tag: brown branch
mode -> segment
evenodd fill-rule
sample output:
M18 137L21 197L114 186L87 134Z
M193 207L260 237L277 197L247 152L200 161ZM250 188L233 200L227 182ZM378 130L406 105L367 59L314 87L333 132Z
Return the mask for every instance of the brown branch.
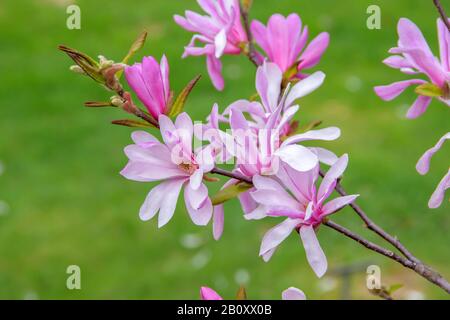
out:
M450 23L443 7L439 0L433 0L433 2L439 13L441 17L449 32L450 32Z
M398 239L398 238L391 235L385 231L370 219L366 213L354 202L349 205L363 221L368 229L374 232L392 245L397 249L408 259L416 263L420 263L422 262L409 252L409 251ZM339 180L335 186L335 190L342 196L347 196L348 194L344 189ZM324 173L320 170L320 175L324 178Z
M400 251L404 256L398 254L392 251L382 247L365 239L349 230L329 220L323 222L324 225L333 229L364 246L370 250L382 255L412 270L424 278L438 286L450 294L450 283L438 273L424 264L414 256L400 243L398 239L390 235L380 227L375 224L360 207L355 204L351 205L351 207L363 220L369 229L373 231ZM252 184L252 180L245 176L218 168L214 168L211 173L217 174L246 182L247 183ZM346 194L339 182L336 186L336 191L343 196L348 195Z
M253 41L253 36L251 31L249 18L248 13L248 12L243 6L241 0L240 2L240 10L243 24L245 32L246 32L248 44L248 50L247 55L250 61L257 67L259 66L259 62L257 56L256 50Z
M393 260L407 268L412 270L424 278L438 286L444 290L448 293L450 293L450 283L438 273L422 263L417 263L412 261L393 252L367 240L334 222L329 220L323 222L324 225L330 228L359 243L368 249L375 252L385 256L392 260Z
M224 176L238 180L245 182L249 184L252 184L252 179L249 178L241 174L232 172L215 167L211 172L211 173L220 175Z

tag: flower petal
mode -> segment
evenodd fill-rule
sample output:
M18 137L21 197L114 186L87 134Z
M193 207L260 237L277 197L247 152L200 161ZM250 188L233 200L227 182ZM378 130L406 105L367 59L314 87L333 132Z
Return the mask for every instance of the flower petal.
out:
M350 196L345 196L336 198L332 200L325 204L322 208L322 212L321 217L323 217L327 216L336 212L347 205L353 202L360 195L348 195Z
M382 99L386 101L390 101L394 99L400 95L402 93L410 86L414 85L418 85L426 83L426 81L418 79L412 79L414 80L409 80L392 83L392 84L384 86L378 86L374 88L376 94Z
M222 205L218 205L213 207L213 236L215 240L219 240L221 237L223 233L224 227L224 206Z
M161 228L169 222L173 216L174 212L176 208L177 202L181 188L185 180L186 179L178 179L176 180L172 180L167 182L167 186L165 192L164 198L161 203L161 206L158 217L158 227Z
M296 84L294 86L289 93L286 100L285 105L290 106L298 99L303 97L311 93L320 87L323 83L326 76L323 72L319 71L314 73L305 79L301 80Z
M450 132L448 132L441 138L435 146L425 152L424 154L419 160L416 166L417 171L422 175L424 175L428 173L430 165L431 160L435 153L437 153L442 147L446 140L450 139Z
M289 218L284 221L278 225L274 227L267 232L263 238L260 249L260 257L279 246L284 240L285 240L301 221L296 219L289 219Z
M202 287L200 291L200 295L202 300L223 300L223 299L218 293L211 289L207 287Z
M410 119L414 119L418 117L424 113L426 111L432 100L432 98L430 97L423 96L419 96L411 107L408 111L406 117Z
M303 146L297 145L286 145L288 146L283 146L275 152L275 155L280 157L281 160L290 166L294 169L303 172L308 171L314 168L318 163L318 157L311 151L307 148Z
M302 226L299 231L302 242L305 249L307 259L311 267L318 277L321 278L325 273L327 269L327 260L325 255L318 241L314 228L311 226Z
M319 203L322 203L332 192L336 184L337 179L342 175L347 167L348 163L348 155L344 154L329 170L324 177L318 191L317 198Z
M306 300L306 296L303 291L299 289L294 287L291 287L282 292L282 300Z
M429 208L434 209L439 207L442 203L444 199L445 195L445 191L450 188L450 169L449 169L448 173L443 177L435 191L431 197L428 204Z
M217 90L222 91L224 88L224 80L222 74L222 65L221 61L214 56L212 55L207 55L207 66L208 72L214 86Z

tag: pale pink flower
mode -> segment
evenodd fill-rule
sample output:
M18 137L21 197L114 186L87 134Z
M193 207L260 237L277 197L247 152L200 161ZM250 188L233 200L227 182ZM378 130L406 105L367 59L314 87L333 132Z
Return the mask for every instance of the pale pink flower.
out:
M270 61L275 63L279 66L283 73L293 67L298 63L297 68L298 73L297 77L303 78L306 76L301 74L303 70L311 68L317 65L329 44L329 34L325 32L320 34L303 50L308 40L308 26L302 27L302 22L300 18L297 14L291 14L286 18L279 14L273 14L268 21L267 27L258 21L253 21L251 25L251 31L257 43L264 51L267 55Z
M154 119L158 120L160 114L167 114L170 97L169 67L166 56L162 57L160 65L152 56L142 58L142 63L135 63L134 65L125 67L125 76L128 83L139 99L145 106Z
M149 133L142 131L137 131L132 134L132 138L135 144L125 147L125 153L130 160L121 173L126 179L143 182L163 181L151 190L140 210L140 218L145 221L150 220L159 212L158 227L164 226L173 216L181 189L184 187L184 197L187 210L193 222L197 225L207 225L212 215L212 204L208 194L208 190L203 181L203 175L212 170L214 163L211 150L207 147L196 151L192 151L193 127L192 119L185 113L181 113L177 118L174 124L167 116L160 115L159 120L161 135L165 143L160 142Z
M443 94L437 98L450 107L450 33L441 19L438 19L438 33L440 49L440 60L434 56L421 31L413 22L405 18L401 18L398 24L398 32L399 36L398 47L392 48L389 52L394 55L384 60L385 64L402 72L409 75L414 75L423 74L428 78L432 85L436 86ZM393 83L389 85L375 87L376 94L384 100L389 101L394 99L409 87L414 85L419 86L427 83L427 81L420 79L413 79ZM410 108L407 113L408 118L416 118L423 114L427 109L432 100L432 95L419 95L415 102Z
M282 292L282 300L306 300L306 296L303 291L299 289L294 287L290 287ZM223 299L217 292L210 288L206 287L201 287L200 292L201 300L223 300Z
M188 31L195 33L185 50L183 57L206 55L208 72L215 87L219 90L224 89L224 81L222 75L222 65L220 58L225 54L236 55L241 53L241 46L248 42L246 34L241 22L239 0L197 0L202 9L208 14L206 15L201 15L195 12L187 10L184 17L177 15L173 16L176 23ZM196 46L197 41L204 45L202 46Z
M260 176L255 176L253 180L256 191L252 192L252 198L261 206L257 209L267 216L280 217L278 216L288 217L285 221L268 231L261 242L260 254L266 262L270 259L280 244L293 232L297 230L305 248L307 260L318 277L323 276L327 269L327 261L318 241L315 231L326 217L336 212L356 199L359 195L353 195L336 198L326 203L325 202L334 190L338 179L346 169L348 162L348 156L344 155L332 166L323 179L320 187L316 190L316 183L319 177L319 166L307 172L301 172L294 170L288 166L281 166L277 176L278 180Z
M417 171L422 175L427 174L430 168L430 164L433 156L441 149L443 145L446 140L450 139L450 131L441 138L435 146L426 151L424 155L420 158L416 166ZM448 173L443 177L435 191L431 197L428 204L429 208L435 209L439 207L442 203L444 199L445 195L445 191L450 188L450 167Z
M319 88L323 84L326 77L324 73L319 71L304 79L298 82L291 88L290 84L282 93L281 89L283 76L281 71L277 64L268 62L264 62L257 70L256 79L256 88L262 102L256 101L238 100L225 109L223 116L229 116L232 110L239 110L244 113L247 113L250 117L249 126L264 129L271 115L281 106L281 113L287 112L298 100L310 94ZM290 124L288 121L281 129L280 134L283 136L290 132ZM280 101L280 96L283 92L283 98Z

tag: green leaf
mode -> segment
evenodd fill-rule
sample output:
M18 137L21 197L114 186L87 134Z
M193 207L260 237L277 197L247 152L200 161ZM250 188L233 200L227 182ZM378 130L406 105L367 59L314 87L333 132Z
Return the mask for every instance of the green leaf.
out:
M201 75L197 75L194 79L190 81L177 97L170 108L169 117L175 117L183 111L186 100L196 84L197 84L201 77Z
M236 300L247 300L247 296L245 287L241 286L236 295Z
M128 62L134 55L136 53L144 46L148 33L144 30L133 43L128 52L127 55L123 58L122 62L123 64L127 64ZM123 73L123 70L116 75L119 80Z
M58 45L58 49L62 51L68 55L85 73L87 75L97 82L104 84L106 80L100 71L100 67L99 63L89 56L75 49L67 47L63 45Z
M440 97L444 95L444 93L441 88L431 83L426 83L416 87L415 92L420 95L430 97Z
M211 198L212 204L214 205L218 205L223 203L236 197L240 194L252 188L252 185L251 185L247 183L242 182L235 184L227 187L227 188L221 190Z
M125 119L121 120L116 120L112 121L112 124L124 126L128 127L145 128L151 128L152 126L148 123L141 121L129 119Z

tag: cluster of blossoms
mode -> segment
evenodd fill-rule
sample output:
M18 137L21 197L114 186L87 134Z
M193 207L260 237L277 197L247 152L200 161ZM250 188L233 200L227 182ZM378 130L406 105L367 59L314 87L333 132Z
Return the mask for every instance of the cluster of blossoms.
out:
M193 224L206 227L212 220L213 237L217 240L221 238L225 222L224 202L234 198L239 199L245 220L284 218L282 222L268 231L263 237L259 254L265 262L270 260L281 243L293 233L299 234L309 265L319 278L327 272L327 260L317 238L320 226L328 221L328 217L354 202L358 195L346 195L330 199L348 165L348 155L337 156L330 150L303 144L312 141L334 141L340 137L340 129L336 127L299 129L299 122L293 119L301 109L297 101L317 90L325 82L325 74L320 71L309 73L304 71L317 65L329 44L329 33L321 33L308 44L309 31L296 13L288 16L273 14L266 25L256 20L243 26L243 8L238 0L197 0L207 16L186 10L185 17L174 15L175 23L194 34L182 57L206 55L207 69L214 86L219 90L224 89L221 56L245 54L258 66L255 83L258 97L250 100L239 99L220 111L218 104L214 104L205 122L194 123L188 114L183 112L184 102L198 79L194 79L175 100L169 78L169 63L164 55L160 62L150 56L133 65L97 63L87 56L71 49L63 48L81 67L82 71L119 94L111 104L137 116L159 130L162 141L144 130L132 132L133 143L124 149L129 161L121 173L127 179L140 182L159 182L148 194L140 209L139 217L146 222L158 215L158 227L164 227L174 215L180 193L183 189L185 206ZM442 20L438 21L441 60L433 55L420 30L409 19L401 19L398 26L399 39L398 46L389 51L393 55L384 61L388 66L399 69L406 74L425 74L429 80L413 79L375 88L375 92L384 100L392 100L410 86L417 85L416 91L419 96L407 114L407 118L416 118L425 112L434 97L450 107L450 33ZM427 174L433 156L450 136L448 132L435 146L426 152L417 164L417 172ZM429 202L430 209L440 206L450 185L450 170L439 185ZM134 105L130 94L122 89L116 73L123 69L129 86L147 110L142 110ZM229 178L216 196L210 194L206 183L216 181L209 174L221 174ZM282 293L283 300L304 300L306 295L301 290L291 287ZM201 298L205 300L217 300L222 299L213 289L202 287ZM225 171L217 165L234 163L233 171ZM142 123L127 121L121 124L142 127ZM110 104L93 103L98 107Z
M390 67L395 68L408 75L414 75L423 74L428 78L429 82L422 79L415 79L396 82L390 85L376 87L375 90L378 96L387 101L394 99L409 87L414 85L417 86L415 91L418 95L417 99L407 112L407 117L413 119L422 115L427 110L434 97L449 107L450 107L450 32L443 20L439 18L437 21L438 37L440 52L440 59L434 56L428 44L419 28L413 22L405 18L401 18L398 24L398 33L399 37L398 46L389 51L392 55L383 62ZM419 173L423 175L429 171L430 163L432 157L443 145L445 141L450 138L450 132L447 132L434 147L429 150L422 156L417 164L416 168ZM435 209L441 205L445 196L445 192L450 186L450 168L449 171L444 177L431 197L428 206Z

